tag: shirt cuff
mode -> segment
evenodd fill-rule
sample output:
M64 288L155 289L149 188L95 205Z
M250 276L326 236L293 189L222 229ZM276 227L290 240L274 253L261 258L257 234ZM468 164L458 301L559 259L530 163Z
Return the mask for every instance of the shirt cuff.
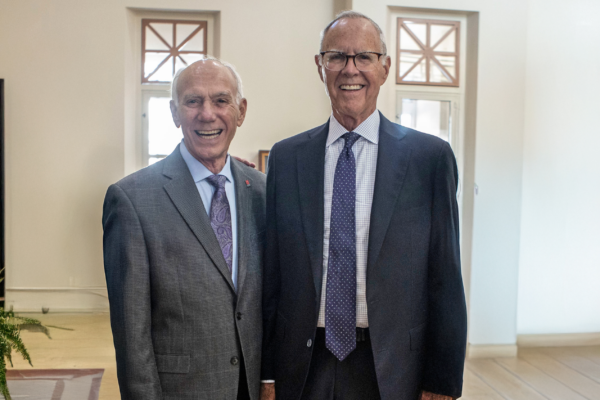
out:
M261 380L261 383L275 383L275 381L273 380Z

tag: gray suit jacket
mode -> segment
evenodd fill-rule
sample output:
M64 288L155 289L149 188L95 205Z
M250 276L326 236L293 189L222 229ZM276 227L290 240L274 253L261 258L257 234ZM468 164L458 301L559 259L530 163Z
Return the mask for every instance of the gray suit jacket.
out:
M232 159L231 168L235 181L238 228L238 290L236 294L228 268L192 177L177 147L166 159L133 174L110 186L106 195L103 213L105 270L110 303L111 321L117 360L117 371L122 399L149 400L159 399L198 400L236 399L242 355L244 360L251 398L258 399L262 333L261 290L265 219L265 175Z

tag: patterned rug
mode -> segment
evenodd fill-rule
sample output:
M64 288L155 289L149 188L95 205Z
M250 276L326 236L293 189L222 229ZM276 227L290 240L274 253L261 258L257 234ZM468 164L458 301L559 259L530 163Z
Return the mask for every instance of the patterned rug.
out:
M104 369L32 369L30 370L8 370L7 375L8 385L11 396L14 400L98 400L99 392ZM0 395L0 399L5 398Z

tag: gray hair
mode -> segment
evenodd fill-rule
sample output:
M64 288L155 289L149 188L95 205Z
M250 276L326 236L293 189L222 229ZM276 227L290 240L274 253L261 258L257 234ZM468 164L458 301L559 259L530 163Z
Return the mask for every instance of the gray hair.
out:
M376 29L379 34L380 38L381 46L381 51L385 56L387 53L387 48L384 33L376 22L362 13L349 10L351 11L343 11L336 15L336 16L325 28L321 33L320 42L320 51L324 50L323 49L323 41L326 34L335 22L341 19L365 19L369 21Z
M237 104L239 105L244 96L243 95L243 87L242 80L240 76L233 65L225 61L223 61L215 57L209 55L205 55L203 59L198 61L209 61L207 60L215 61L229 69L235 78L237 90L236 99ZM178 70L175 74L172 81L171 90L171 97L177 107L179 101L178 97L177 84L180 76L182 72L186 70L191 64L187 66Z

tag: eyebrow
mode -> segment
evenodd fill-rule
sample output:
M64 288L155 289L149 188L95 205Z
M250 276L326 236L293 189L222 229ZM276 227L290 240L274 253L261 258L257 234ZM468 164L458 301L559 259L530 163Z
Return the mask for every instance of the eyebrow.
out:
M197 98L204 98L204 96L199 94L187 94L183 96L184 101L185 100Z
M215 94L210 96L211 98L222 97L233 97L231 93L227 92L219 92Z
M333 49L329 50L325 50L322 52L335 52L342 53L347 55L348 53L344 52L346 51L336 49ZM366 53L377 53L377 52L370 50L360 50L362 51L355 52L355 54Z
M222 97L234 98L230 92L224 91L223 92L219 92L208 96L211 98L215 98ZM184 95L183 100L194 99L204 99L205 97L204 95L198 94L188 94Z

